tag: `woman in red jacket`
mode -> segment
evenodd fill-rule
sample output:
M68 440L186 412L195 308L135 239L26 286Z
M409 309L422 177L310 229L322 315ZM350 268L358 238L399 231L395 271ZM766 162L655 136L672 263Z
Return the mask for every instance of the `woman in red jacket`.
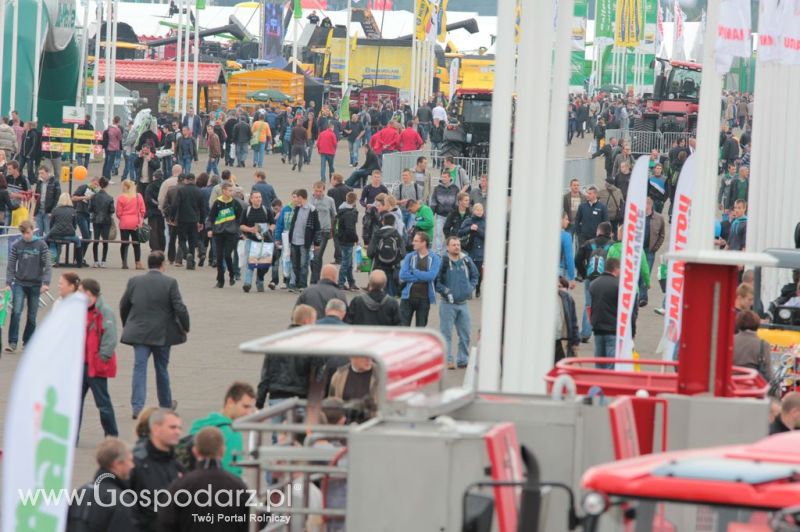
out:
M142 195L136 192L136 187L133 181L127 180L122 183L123 193L117 197L116 204L116 215L119 221L120 239L124 241L128 240L133 242L134 248L135 268L140 271L144 269L141 259L141 251L137 236L137 229L142 225L145 212L145 205ZM121 245L122 269L128 269L127 260L128 244L126 243Z

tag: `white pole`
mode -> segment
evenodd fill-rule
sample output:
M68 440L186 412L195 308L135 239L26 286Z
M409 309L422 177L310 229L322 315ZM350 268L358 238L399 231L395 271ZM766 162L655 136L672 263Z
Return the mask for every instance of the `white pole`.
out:
M103 17L102 0L97 0L96 3L95 43L94 58L93 83L92 125L96 128L97 126L97 111L98 105L100 58L101 22Z
M118 23L119 0L113 0L111 17L112 29L112 37L110 46L111 50L110 78L107 76L107 84L109 84L109 92L110 96L109 105L109 116L111 121L115 115L116 77L117 43ZM108 83L109 78L111 83Z
M194 47L193 81L193 89L192 96L193 108L197 114L199 111L198 78L199 62L200 41L199 36L199 9L195 9Z
M11 69L9 111L9 115L16 107L16 87L17 69L18 47L19 8L19 4L20 0L14 0L14 6L12 26L12 42L11 65Z
M0 14L0 114L2 114L2 89L3 81L2 77L4 64L4 50L6 13L8 5L7 0L0 0L0 10L3 10Z
M106 25L104 53L105 51L105 78L103 114L104 118L104 129L110 125L110 116L111 107L110 103L111 97L110 82L111 60L111 50L110 46L111 38L111 29L113 17L113 0L107 0L106 5L106 15L105 19Z
M174 112L180 113L181 83L181 71L182 49L183 27L183 6L181 1L178 1L178 5L179 11L178 16L177 39L176 43L175 56L176 69L174 93Z
M38 101L40 82L41 60L41 41L42 35L41 26L42 22L43 0L38 0L37 3L35 37L35 65L33 85L33 101L32 118L33 122L38 122Z
M495 142L490 143L490 152L486 217L486 229L483 292L481 300L481 335L478 356L478 390L490 392L499 390L502 342L504 294L504 280L508 199L507 188L511 138L512 102L515 85L515 64L516 60L514 34L516 11L516 0L498 0L495 81L492 106L491 137ZM450 79L451 84L457 81Z
M348 0L347 8L346 27L346 42L344 73L344 79L342 82L342 95L343 97L349 85L350 60L351 50L351 45L350 28L352 20L352 0Z
M85 70L87 61L88 47L88 20L89 14L90 0L85 0L83 18L83 32L81 44L81 50L79 74L78 87L76 95L76 106L80 106L83 101L83 97L85 77ZM0 65L2 65L2 41L0 38ZM4 35L4 31L0 29L0 35ZM1 66L0 71L2 71Z
M700 111L698 117L695 181L692 202L692 226L698 228L712 228L716 204L717 165L718 161L721 102L722 78L717 72L715 66L715 44L719 15L719 2L708 2L703 52L703 62L707 66L703 69L701 83L702 88L699 101ZM713 235L711 230L691 230L687 244L687 250L696 252L711 250L713 245Z
M298 50L298 40L299 20L294 12L293 15L293 38L292 53L293 61L292 72L296 74L297 72ZM349 27L348 30L349 33Z
M184 27L185 32L184 37L183 79L182 102L182 115L186 115L188 104L188 94L189 72L190 50L191 28L191 15L190 17L191 8L189 0L184 0L184 4L186 11L186 23Z
M416 22L412 28L412 37L410 73L410 79L411 81L409 99L413 111L416 112L417 108L417 92L415 84L417 79L417 64L416 49L417 45L416 26ZM416 15L418 8L418 4L419 0L415 0L413 13Z

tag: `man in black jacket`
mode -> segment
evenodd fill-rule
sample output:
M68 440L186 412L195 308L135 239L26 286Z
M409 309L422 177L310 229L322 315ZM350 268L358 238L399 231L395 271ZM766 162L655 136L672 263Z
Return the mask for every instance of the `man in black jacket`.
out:
M614 358L616 350L616 339L619 280L619 272L620 264L618 259L610 258L605 261L605 271L591 283L589 290L591 294L591 324L595 336L594 345L594 357L599 358ZM599 369L614 369L614 363L609 364L596 364Z
M152 500L156 491L165 489L182 474L182 470L174 455L175 446L180 442L182 428L181 419L172 409L160 408L152 413L149 419L150 436L146 443L134 450L134 461L135 467L130 476L130 489L137 493L138 504L134 509L133 522L141 532L155 532L157 513ZM147 496L151 499L148 505Z
M153 179L146 189L144 194L145 208L146 210L145 215L151 228L150 241L149 245L152 251L164 251L166 247L165 224L163 215L158 206L158 196L162 185L164 181L162 170L157 170L153 175Z
M613 169L615 153L614 153L618 142L616 137L612 137L603 147L599 149L592 155L592 159L602 155L604 158L604 166L606 173L606 179L611 179L613 175Z
M338 287L339 268L335 265L331 264L326 264L321 269L319 282L312 285L301 293L296 302L295 306L305 304L310 306L315 309L317 316L321 316L325 315L325 309L328 302L332 299L339 299L346 302L346 293Z
M48 168L42 164L38 171L39 178L35 186L35 192L39 197L36 207L35 219L37 227L40 231L40 235L47 235L50 231L50 215L55 207L61 194L61 190L59 180L51 175Z
M190 503L186 505L171 504L160 509L157 515L158 528L162 531L190 531L194 532L223 530L233 532L245 532L249 530L248 486L239 478L221 467L221 461L225 451L225 443L223 434L218 427L209 426L202 429L196 433L193 440L192 453L197 461L197 468L171 483L168 488L173 500L184 500L176 496L182 493L191 493ZM197 516L210 516L206 520L200 521ZM203 500L207 496L207 502Z
M93 481L79 488L83 495L81 499L75 498L69 508L67 523L67 532L97 531L101 532L139 532L133 521L133 510L128 505L120 503L121 493L128 488L127 482L134 467L134 458L127 444L118 438L110 437L102 441L96 451L96 460L99 467Z
M387 278L388 288L387 293L393 296L399 294L399 267L405 254L405 242L395 227L395 216L390 213L386 213L381 220L381 227L375 230L368 245L367 255L372 261L373 270L381 270L385 272Z
M185 176L183 186L178 187L176 199L172 206L172 211L171 215L177 224L179 246L186 260L186 270L195 270L195 264L194 259L198 233L202 222L206 217L206 203L202 193L195 183L195 175L190 173Z
M231 147L235 145L234 140L234 129L238 122L235 116L230 116L225 122L223 127L225 135L224 150L225 166L232 166L234 163L233 153Z
M312 381L321 385L322 371L326 360L322 357L287 355L276 355L266 354L264 360L261 371L261 378L257 390L256 407L261 410L267 403L267 395L269 395L269 405L291 397L307 398ZM317 318L316 311L308 305L297 305L293 311L291 328L314 324Z
M354 325L400 326L402 322L399 305L396 299L386 294L385 290L387 283L386 273L381 270L374 270L369 277L367 292L359 295L352 300L348 309L347 321Z
M237 163L237 167L245 167L246 163L249 143L252 136L250 126L246 118L242 118L234 127L231 135L235 147Z
M34 173L34 169L39 163L41 156L41 140L40 135L33 122L25 122L22 144L20 148L20 168L27 168L27 176L30 183L33 184L35 180Z
M188 311L182 300L177 281L165 275L165 258L162 251L153 251L148 257L149 272L129 279L124 293L120 301L120 314L123 326L121 342L133 346L135 358L133 377L131 402L133 410L133 419L137 418L145 403L146 395L147 364L149 356L153 354L156 373L157 392L159 404L162 408L174 408L170 386L168 368L171 346L184 343L190 327L190 319Z
M314 254L320 251L321 230L318 213L314 207L308 203L308 194L306 189L299 189L295 193L298 200L293 211L289 231L290 250L292 265L294 271L296 284L289 287L290 292L295 292L299 289L305 289L307 285L310 256L310 251L313 245Z

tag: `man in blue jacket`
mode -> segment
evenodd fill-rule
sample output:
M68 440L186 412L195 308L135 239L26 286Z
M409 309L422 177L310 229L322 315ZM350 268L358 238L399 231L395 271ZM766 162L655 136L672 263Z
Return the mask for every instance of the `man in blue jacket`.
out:
M446 242L447 253L442 257L442 263L436 281L436 290L441 296L439 311L440 317L440 330L446 341L448 369L455 369L456 365L452 363L451 345L452 329L454 324L458 335L457 367L465 368L468 362L471 327L471 319L468 302L477 286L479 278L478 271L472 259L461 251L461 243L458 236L449 236Z
M426 327L431 303L435 303L434 283L439 272L441 264L441 258L437 255L430 253L430 238L427 233L419 231L414 236L412 241L413 251L405 256L402 262L400 272L400 281L405 284L402 290L400 308L403 324L410 327L412 315L416 317L415 323L416 327Z

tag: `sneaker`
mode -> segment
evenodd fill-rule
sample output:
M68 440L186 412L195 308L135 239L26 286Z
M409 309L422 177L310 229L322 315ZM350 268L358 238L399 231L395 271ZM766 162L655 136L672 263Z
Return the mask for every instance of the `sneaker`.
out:
M100 262L96 261L92 264L93 269L94 268L100 268Z
M454 362L450 361L448 363L447 361L447 366L448 370L454 370L456 369L456 365Z
M467 368L468 364L467 362L460 362L457 364L457 368L459 369L463 369Z
M654 311L656 314L661 316L665 315L665 309L662 307L658 307L660 308L655 308Z
M220 282L218 281L215 285L216 288L223 288L224 286L224 282Z
M251 289L251 286L247 285L243 285L243 290L245 293L249 293Z
M276 284L274 282L270 282L268 285L269 289L274 291L276 288Z
M229 284L230 286L234 286L236 282L236 279L234 278L230 278L229 280Z
M17 349L17 344L15 343L10 343L5 349L4 351L10 353L12 353L16 351Z
M355 283L349 285L348 290L353 291L359 291L359 289Z
M99 268L107 268L107 262L105 261L101 261L99 264Z
M297 166L298 165L294 164L292 166L292 171L296 170Z
M291 293L297 293L298 291L296 287L289 285L291 286L288 286L288 291Z
M640 300L638 305L640 308L645 307L647 306L648 302L647 300Z

